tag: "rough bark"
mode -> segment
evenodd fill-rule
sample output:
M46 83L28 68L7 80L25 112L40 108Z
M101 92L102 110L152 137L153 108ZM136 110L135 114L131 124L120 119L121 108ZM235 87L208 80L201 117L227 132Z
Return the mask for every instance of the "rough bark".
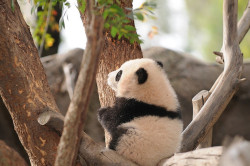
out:
M14 150L6 145L3 141L0 140L0 165L3 166L10 166L14 165L23 166L27 166L27 164L23 158Z
M214 90L205 104L202 108L200 112L190 124L183 132L183 137L184 139L182 143L181 151L184 152L194 149L203 139L204 137L219 118L222 113L237 90L239 86L242 69L243 58L240 50L237 35L237 14L238 4L237 0L225 0L223 6L223 39L224 51L223 53L225 61L225 66L221 78L218 83Z
M53 165L57 146L59 139L58 135L47 127L39 125L36 120L40 113L47 110L53 110L58 111L57 107L49 88L44 70L39 58L37 50L33 42L33 40L28 27L25 22L16 1L14 1L15 9L13 12L11 8L11 1L7 0L2 0L0 6L0 26L1 24L0 33L0 94L13 120L14 126L20 140L28 154L32 165Z
M71 165L75 165L75 160L77 156L81 138L81 134L86 117L87 113L87 110L92 91L100 53L102 49L103 43L103 20L100 15L96 15L93 9L94 1L92 0L86 0L86 8L90 9L86 13L87 19L86 30L87 40L87 45L84 54L79 75L73 97L68 110L66 114L63 131L58 148L57 152L57 156L55 164L57 166Z

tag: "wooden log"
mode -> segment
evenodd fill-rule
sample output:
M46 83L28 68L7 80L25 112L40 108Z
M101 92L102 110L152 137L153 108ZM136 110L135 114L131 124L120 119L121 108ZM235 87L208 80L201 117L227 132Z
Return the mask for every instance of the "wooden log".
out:
M158 166L182 166L186 165L197 166L204 166L202 165L210 166L214 166L219 164L219 162L223 149L220 145L219 147L213 147L200 149L184 153L179 153L173 154L175 155L168 159L163 160L160 164L159 162Z

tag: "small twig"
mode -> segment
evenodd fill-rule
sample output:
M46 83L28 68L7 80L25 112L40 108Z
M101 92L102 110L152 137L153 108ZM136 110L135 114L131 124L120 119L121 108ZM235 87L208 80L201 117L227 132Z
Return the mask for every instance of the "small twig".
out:
M42 41L40 46L39 49L39 57L43 56L42 55L44 45L46 33L47 33L48 28L51 15L52 7L53 7L52 0L50 0L49 5L48 12L46 20L46 23L44 31L42 38L42 40L40 41Z

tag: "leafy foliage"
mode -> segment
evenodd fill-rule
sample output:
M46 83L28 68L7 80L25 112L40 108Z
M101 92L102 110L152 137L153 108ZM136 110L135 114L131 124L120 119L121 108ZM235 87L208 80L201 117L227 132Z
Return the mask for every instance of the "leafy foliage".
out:
M111 31L111 35L114 39L116 36L119 40L123 37L127 39L132 43L136 42L141 43L143 42L139 39L139 35L136 32L135 27L130 25L130 24L133 19L137 19L141 21L144 21L146 17L155 18L153 11L157 4L152 1L147 1L142 4L140 8L134 10L130 8L123 9L119 6L121 5L120 0L97 0L96 5L97 9L101 9L103 17L105 21L104 27ZM54 42L54 40L51 35L46 32L45 32L46 28L46 20L49 15L49 12L51 12L51 14L49 22L49 26L54 30L59 31L59 28L64 28L65 26L64 22L65 12L62 16L58 24L55 20L56 10L53 9L58 2L62 6L70 7L70 3L65 0L51 0L52 4L52 11L49 11L49 5L50 0L34 0L35 4L31 12L37 11L39 9L37 13L37 26L33 34L33 36L37 44L40 46L43 41L43 37L44 33L46 33L45 38L45 48L48 48L52 46ZM78 0L78 10L83 13L84 13L86 5L86 0Z
M55 18L57 15L58 14L56 10L55 11L55 6L59 3L62 8L63 4L64 4L67 6L71 5L65 0L34 0L34 4L31 11L33 14L33 12L37 12L37 25L33 33L33 37L38 46L40 46L44 39L45 44L44 46L46 50L47 49L53 46L54 42L54 40L52 36L48 33L47 32L46 26L51 27L49 28L53 31L58 31L59 33L59 25ZM49 6L51 2L52 3L52 7L50 11L49 9ZM46 25L47 23L47 19L49 19L48 25ZM63 23L60 24L64 24L64 21Z

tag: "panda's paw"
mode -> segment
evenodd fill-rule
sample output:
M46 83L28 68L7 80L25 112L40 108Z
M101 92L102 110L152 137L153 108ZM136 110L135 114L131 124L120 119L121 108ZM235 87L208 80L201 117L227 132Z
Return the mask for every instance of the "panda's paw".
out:
M101 121L103 120L105 116L108 116L106 115L108 111L109 109L110 111L111 107L102 107L104 108L100 108L97 113L98 120Z

